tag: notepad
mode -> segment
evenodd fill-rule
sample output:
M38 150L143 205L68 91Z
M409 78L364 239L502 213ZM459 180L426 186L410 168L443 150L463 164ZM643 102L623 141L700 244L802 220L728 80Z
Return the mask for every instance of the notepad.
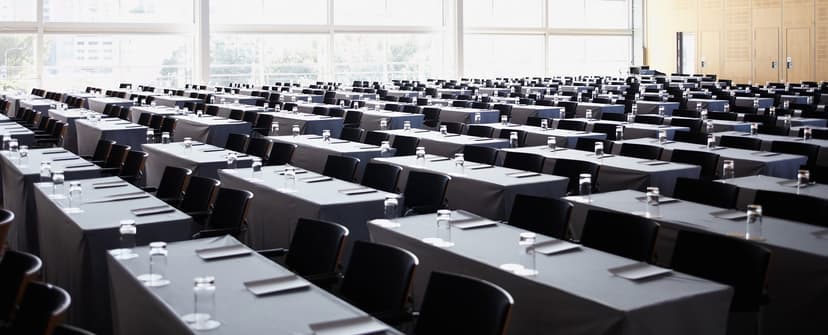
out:
M713 216L717 218L729 220L741 220L746 219L747 215L745 211L731 210L725 210L709 213Z
M94 164L90 163L86 164L82 164L70 165L64 166L65 169L76 168L90 167L95 166Z
M495 167L492 165L474 165L476 166L467 167L468 169L473 170L477 170L493 168Z
M677 202L681 201L678 199L661 196L659 196L659 204L664 204ZM643 202L647 201L647 197L645 196L641 196L634 198L637 200Z
M286 292L302 289L309 288L310 284L297 275L293 274L289 275L265 279L245 282L244 285L250 292L257 296L261 296Z
M465 222L452 223L452 227L453 226L462 230L468 230L495 226L498 224L493 221L481 218L482 219L463 221Z
M546 255L552 255L572 250L576 250L580 249L580 245L561 240L548 240L550 241L539 242L534 245L534 250L538 253Z
M249 248L242 244L235 244L231 245L228 245L217 247L199 249L195 250L196 254L201 258L205 260L211 260L227 258L231 257L242 256L251 254L252 252Z
M356 188L354 189L349 189L339 190L339 192L348 195L357 195L373 193L379 192L377 190L369 188Z
M360 335L373 334L386 331L389 327L371 317L366 315L357 317L310 324L309 326L315 335Z
M518 178L524 178L538 176L542 175L540 173L532 172L519 172L515 173L508 173L505 175Z
M167 205L162 206L149 207L145 208L133 209L130 211L136 216L146 216L174 212L176 209Z
M609 272L617 276L634 281L647 279L663 275L670 274L672 270L659 267L643 262L636 263L627 265L608 269Z
M313 183L329 181L333 180L333 178L325 176L321 176L319 177L312 177L300 179L301 180L304 182L309 183Z
M655 166L669 164L670 162L655 160L651 160L649 161L640 161L637 163L650 166Z

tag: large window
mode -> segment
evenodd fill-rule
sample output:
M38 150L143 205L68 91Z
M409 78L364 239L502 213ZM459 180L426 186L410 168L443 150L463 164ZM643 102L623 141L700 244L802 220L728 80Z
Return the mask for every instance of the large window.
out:
M608 75L618 75L627 71L630 65L631 49L631 36L551 36L549 40L550 56L550 72L557 74L585 74Z
M36 21L36 8L37 2L30 0L0 0L0 21L9 22Z
M214 84L225 85L229 83L266 83L308 80L316 81L321 78L324 71L324 62L327 52L326 36L319 34L312 35L302 34L221 34L213 36L211 41L210 82Z
M464 61L465 67L464 76L492 78L490 77L539 76L544 75L544 35L494 35L472 34L465 37L464 48Z
M343 82L351 82L355 80L388 81L395 79L425 79L431 76L441 74L441 39L439 34L336 34L334 41L335 56L334 61L334 74L337 80Z
M276 24L280 25L313 24L320 25L325 24L327 16L327 0L210 0L210 19L212 23L223 24Z
M334 0L334 23L345 25L381 25L404 26L441 26L443 21L442 0L437 0Z
M465 25L469 27L543 27L543 0L474 0L472 1L465 1L463 8Z
M34 46L35 47L35 34L0 34L0 52L2 52L3 60L2 67L0 67L0 87L5 88L9 87L26 88L35 85L36 75Z
M193 1L185 0L120 0L116 1L110 0L43 0L43 17L45 22L111 22L122 23L126 22L137 23L156 23L160 22L187 23L193 21ZM34 0L28 1L36 4Z
M548 13L549 26L556 28L590 28L613 29L630 29L630 0L549 0Z

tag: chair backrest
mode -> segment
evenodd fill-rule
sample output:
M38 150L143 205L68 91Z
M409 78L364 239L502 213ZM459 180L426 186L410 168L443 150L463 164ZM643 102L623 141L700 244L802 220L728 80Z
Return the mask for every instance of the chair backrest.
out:
M136 181L141 174L148 156L148 153L141 151L134 150L130 150L127 154L123 165L119 174L122 178L127 177L134 178Z
M710 152L691 150L673 149L670 161L673 162L696 165L701 166L700 178L706 180L712 180L717 178L717 174L718 162L720 157L717 153Z
M494 130L494 128L488 126L480 125L476 125L472 124L467 126L467 135L471 136L482 137L492 137Z
M177 119L172 117L164 117L162 121L162 123L160 129L162 133L165 132L173 133L174 132L177 121Z
M29 283L36 278L42 267L42 262L37 256L25 252L13 250L7 250L0 262L0 271L3 275L0 278L0 321L9 322L22 295Z
M124 161L128 152L131 148L130 146L121 144L112 144L109 154L103 164L103 167L110 168L120 168Z
M511 133L516 133L517 137L517 146L523 146L527 135L526 131L520 130L506 129L502 129L500 132L498 137L502 139L510 139L511 137Z
M508 222L510 225L531 231L536 233L561 239L566 239L568 232L569 218L573 205L569 202L561 199L541 197L537 196L522 194L516 194L514 200Z
M442 109L435 107L425 107L421 110L424 116L424 124L431 127L436 126L437 122L439 122L439 117Z
M419 142L419 138L410 136L404 136L396 135L393 140L392 147L396 149L396 156L414 155L416 152L416 148Z
M215 179L197 176L191 176L185 190L181 201L178 206L178 209L184 212L194 212L207 211L211 203L215 193L220 184L220 181Z
M673 140L678 142L693 143L697 144L706 145L707 143L707 134L703 133L696 132L680 131L675 131Z
M152 115L151 113L146 112L142 112L139 116L138 122L137 123L141 125L148 126L149 126L150 119Z
M249 138L247 147L245 153L264 159L268 158L268 154L271 149L272 142L267 138Z
M577 120L570 120L562 119L564 120L559 120L557 125L557 129L569 130L578 131L585 131L586 129L587 123L583 121Z
M14 219L14 213L6 209L0 209L0 249L7 242L7 238L12 222Z
M569 177L568 187L567 189L569 194L577 195L579 191L579 175L582 174L587 173L591 174L593 192L598 191L597 179L599 171L599 165L595 163L586 161L566 159L556 159L553 171L554 175Z
M360 161L358 158L350 156L328 155L323 171L323 175L342 180L348 181L350 182L354 180L354 176Z
M297 147L296 144L280 142L273 142L270 151L267 161L266 165L270 166L277 165L284 165L290 163L293 155Z
M723 120L736 121L738 117L738 114L733 112L709 112L708 114L708 118L710 119L719 120Z
M663 149L661 147L649 145L633 143L623 143L620 151L620 155L625 156L651 160L656 160L660 158Z
M601 120L618 121L622 122L626 121L626 114L622 113L602 113L601 116Z
M663 116L657 115L644 114L640 114L635 116L635 122L638 123L650 124L659 125L663 124Z
M327 108L327 115L331 116L332 117L343 117L345 114L345 110L339 107L329 107L331 108Z
M504 334L507 326L512 306L514 302L510 294L498 286L486 281L462 275L433 271L430 276L425 292L419 316L413 334L420 335L443 335L456 334L499 335Z
M406 183L404 194L405 208L412 210L417 213L421 214L426 213L432 213L443 207L446 190L451 179L449 176L445 175L420 171L410 171Z
M113 145L117 143L111 140L105 139L99 139L96 145L96 147L91 158L94 161L105 161L109 155Z
M209 228L240 228L245 222L250 202L254 196L252 192L244 190L225 188L220 188L212 204L212 211L206 225Z
M184 188L188 181L192 173L190 169L172 166L166 166L163 173L155 193L155 196L160 199L176 199L180 198Z
M326 116L328 115L328 110L326 107L320 106L314 106L312 110L312 114Z
M674 250L671 260L671 266L674 270L728 285L735 288L730 310L736 312L757 312L763 300L763 295L771 252L765 248L752 242L721 235L681 230L677 236Z
M762 205L763 215L828 227L828 200L812 196L804 195L798 195L794 193L770 191L766 190L757 190L754 203Z
M700 112L695 110L680 109L676 109L672 111L672 117L676 117L700 118ZM676 119L671 120L674 122Z
M294 229L289 248L285 258L285 265L298 275L303 276L334 273L338 264L345 240L349 234L349 230L345 227L336 223L308 218L299 218Z
M353 128L347 127L342 129L340 135L339 139L355 142L360 142L365 131L364 129L360 128Z
M353 110L348 110L345 114L344 125L347 127L359 127L360 125L363 114L361 111Z
M659 228L658 224L641 216L624 213L595 210L589 210L583 228L580 241L583 245L631 259L648 262L651 260L655 242Z
M482 164L495 165L498 153L498 149L490 147L479 146L471 145L465 145L463 149L464 160Z
M503 167L527 171L537 172L539 173L543 172L543 166L545 161L545 157L535 154L519 152L506 152L506 154L503 163Z
M413 253L398 247L364 241L354 241L350 259L340 287L340 294L349 302L365 312L376 315L383 315L390 321L403 315L408 298L415 269L418 264L418 259Z
M448 134L449 133L458 134L462 134L463 130L466 127L465 123L459 122L449 122L441 121L440 124L442 126L446 126Z
M605 153L611 152L613 142L604 140L599 138L578 137L576 141L575 150L594 152L595 143L599 142L603 143L603 149Z
M690 132L699 132L702 126L702 119L682 118L677 118L673 117L671 121L671 126L685 127L689 127Z
M218 115L220 109L219 106L215 105L207 105L205 112L205 113L209 115L216 116Z
M229 114L228 117L230 119L238 120L242 120L244 116L244 111L242 110L235 109L231 109Z
M250 136L246 134L234 133L229 133L227 139L225 146L225 150L226 149L238 152L245 152L247 145Z
M16 334L48 335L52 333L53 331L62 320L64 314L71 304L71 297L66 291L59 287L44 283L34 282L27 285L23 298L11 326L11 333Z
M739 136L721 136L720 138L719 145L726 147L732 148L736 148L756 151L761 150L762 140L758 138L753 137Z
M807 166L811 167L816 165L820 149L819 145L807 143L801 143L785 141L773 141L771 145L771 152L777 152L791 154L806 156L808 158L807 162Z
M361 181L362 185L387 192L393 193L397 193L397 185L399 176L403 169L396 165L385 164L369 162L366 165L363 177Z
M389 141L390 135L386 133L377 131L368 131L365 135L364 143L379 146L382 141Z
M693 178L688 178L680 177L676 179L673 196L679 199L727 209L735 208L739 191L738 187L734 185L708 180L701 180Z
M160 130L162 124L165 117L164 115L160 114L152 114L150 118L149 127L156 130Z
M608 140L620 140L616 136L616 129L617 125L612 123L604 123L598 122L594 123L591 132L597 133L601 133L606 134ZM608 113L603 115L609 115L613 113Z

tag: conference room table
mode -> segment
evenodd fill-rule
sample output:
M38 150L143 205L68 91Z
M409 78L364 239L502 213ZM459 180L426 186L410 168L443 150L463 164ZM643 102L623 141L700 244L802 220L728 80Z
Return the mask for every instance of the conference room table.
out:
M15 217L10 226L9 236L7 240L11 249L28 251L38 255L39 251L37 236L38 228L36 224L38 212L34 199L33 184L40 181L40 164L44 161L49 161L53 171L64 171L64 176L66 181L97 177L100 173L100 167L87 162L76 155L62 148L45 148L43 149L29 149L28 158L21 161L19 155L4 151L0 151L0 175L2 179L3 207L15 213Z
M62 200L50 196L52 189L51 183L38 183L33 187L38 211L37 223L40 248L40 256L44 263L44 280L65 289L72 297L72 307L67 312L67 322L104 334L111 333L111 318L105 258L108 250L120 247L119 230L121 220L134 220L137 228L136 245L145 245L152 241L173 241L190 239L194 227L190 217L134 186L117 177L80 179L82 190L82 204L70 204L68 198L68 183L64 187L66 191ZM146 257L144 252L140 257Z
M534 146L547 145L548 136L555 137L556 146L570 148L575 148L579 138L583 138L606 139L607 135L603 133L592 133L592 132L550 128L544 129L540 127L511 123L506 124L500 123L487 123L481 125L494 129L493 138L501 138L503 132L520 131L525 132L526 137L522 146Z
M98 96L100 97L88 98L87 101L88 109L92 110L99 113L104 113L106 105L113 105L123 107L130 107L134 104L132 100L122 98L114 97Z
M280 97L281 101L285 102L308 101L316 103L324 103L324 96L322 95L306 94L302 93L280 92Z
M379 98L379 94L374 93L354 92L348 91L336 91L335 99L358 100L375 100Z
M399 246L416 254L420 261L413 281L414 303L421 304L428 276L434 271L456 272L489 281L508 291L515 301L511 314L507 333L516 335L557 333L570 334L725 334L729 306L734 291L728 286L677 272L640 280L630 280L611 272L625 266L635 266L637 261L541 235L537 236L537 250L533 258L537 274L528 276L502 269L506 265L530 266L532 262L525 252L525 247L518 244L520 234L526 231L507 224L492 222L463 211L453 211L451 217L453 227L450 235L453 246L446 248L423 242L424 238L433 238L436 234L434 214L398 218L392 221L376 220L369 223L370 235L377 242ZM462 224L487 226L463 229ZM554 252L556 247L573 248L566 251Z
M714 132L738 131L750 132L750 123L742 121L723 120L713 119L707 119L706 121L711 123L713 126ZM663 124L667 125L671 125L673 120L678 119L701 120L698 118L683 117L673 116L668 117L664 117L664 120ZM702 127L704 127L704 121L702 122ZM703 131L705 129L700 129Z
M796 177L792 178L785 178L763 175L750 176L717 180L720 182L727 183L739 187L739 194L737 200L737 208L744 210L748 207L746 206L754 203L756 193L758 190L797 194L819 198L828 200L828 185L813 182L797 187L797 182Z
M664 107L663 116L672 116L673 111L679 108L679 103L675 102L653 101L640 100L636 102L637 114L659 114L659 107Z
M23 100L19 101L19 106L22 108L31 109L37 112L41 112L42 115L49 116L49 110L57 107L61 102L49 99L38 99L34 100Z
M501 93L503 93L507 94L511 92L511 89L507 88L491 87L479 87L478 90L478 94L485 95L495 96Z
M485 123L498 122L500 118L500 113L498 110L455 107L441 107L440 110L439 120L442 122L456 122L470 124L475 123L474 117L478 112L480 115L480 123Z
M501 162L507 152L520 152L541 155L546 159L542 170L546 173L553 173L556 159L566 159L590 162L600 164L597 180L598 187L601 192L629 189L643 190L649 186L656 186L660 188L662 194L672 195L676 178L680 177L693 178L700 178L701 166L661 161L650 161L632 157L605 154L601 159L597 159L593 152L559 148L553 151L546 146L527 147L503 149L498 156Z
M257 106L248 104L238 103L226 103L222 104L207 104L207 107L212 106L218 107L218 112L217 116L229 118L230 114L232 110L240 110L243 112L253 111L256 112L261 112L265 111L265 107Z
M65 123L67 129L63 141L63 147L77 154L78 150L77 133L75 121L79 119L86 119L88 113L94 112L90 110L81 108L73 108L71 109L62 110L56 109L50 109L49 112L50 117Z
M125 335L164 334L318 334L324 334L354 334L385 330L379 334L401 334L392 328L369 316L364 312L299 277L295 279L301 284L306 284L307 288L293 290L258 296L248 290L245 283L254 281L295 276L288 269L250 250L245 254L232 257L209 260L202 259L198 253L215 248L239 246L240 242L231 236L169 243L166 277L170 280L170 284L164 287L148 288L136 277L147 272L149 263L146 257L123 261L107 255L107 261L110 285L114 288L112 292L112 305L115 333ZM193 312L193 277L210 276L215 278L215 297L213 318L221 322L221 326L215 330L201 332L190 329L182 316ZM353 321L356 329L344 327L324 327L329 321ZM148 254L148 247L140 247L135 250L140 255Z
M248 122L230 119L222 117L206 115L198 118L195 113L187 115L175 115L171 117L176 119L175 129L172 135L175 142L180 141L189 136L192 140L219 146L224 146L230 133L250 134L253 126Z
M147 186L157 187L167 166L186 168L192 170L192 175L217 179L219 178L217 170L227 168L226 156L230 153L237 153L236 166L240 168L250 167L253 160L249 155L193 140L193 146L187 150L182 142L176 142L164 144L144 144L141 149L149 154L145 164L145 178Z
M193 102L203 102L203 100L196 98L192 98L188 96L164 95L158 95L154 97L154 102L158 105L169 107L185 107L186 103Z
M609 104L599 103L583 102L579 102L577 106L576 111L575 118L582 118L586 117L586 111L591 110L593 118L601 118L603 113L612 113L621 114L625 113L625 106L621 104Z
M595 123L610 124L624 127L623 135L625 139L644 138L657 138L660 131L665 131L666 133L668 141L673 139L676 131L689 131L689 127L664 125L658 125L642 123L630 123L621 121L603 120L580 118L574 118L566 120L574 120L586 122L586 131L592 132ZM560 120L558 119L553 121L553 127L557 128Z
M213 96L215 102L223 104L228 103L238 104L255 105L257 101L264 100L266 99L259 96L255 96L243 94L223 93L215 93ZM203 102L202 99L198 101Z
M346 109L346 118L348 112L355 111L363 112L359 127L369 131L381 130L381 120L386 120L387 124L386 125L387 129L403 129L406 121L410 122L412 128L423 128L424 114L416 114L364 108L358 109Z
M566 92L581 93L585 93L589 91L589 87L584 85L583 86L573 85L560 85L558 89L559 89L559 92Z
M151 115L158 115L169 116L181 114L181 110L177 111L172 107L161 105L152 106L148 105L143 105L141 106L134 106L130 107L128 117L130 121L136 123L139 121L141 114L148 113Z
M422 91L418 91L396 90L387 90L386 95L396 97L408 97L415 98L420 96L424 93Z
M729 105L729 100L713 99L707 99L689 98L687 104L687 109L695 110L708 109L706 110L711 111L724 112L724 105ZM701 106L701 108L698 107Z
M333 117L325 115L318 115L307 113L295 113L287 111L280 111L276 112L262 112L258 115L272 115L274 118L274 123L279 123L279 130L278 135L292 135L292 126L297 124L300 128L300 134L310 134L321 135L323 130L330 130L332 137L339 138L344 122L344 117Z
M419 138L419 142L418 146L425 147L426 153L442 156L453 157L455 153L462 153L466 145L480 146L496 148L504 148L509 147L509 141L506 139L494 139L490 138L448 133L447 135L442 135L440 132L423 129L412 128L411 130L407 130L401 129L380 131L390 135L390 142L393 143L395 136L402 136L415 137Z
M5 123L13 122L8 116L4 114L0 114L0 124Z
M778 141L797 143L806 143L819 146L819 152L817 162L819 165L828 166L828 140L820 139L813 139L805 140L799 137L784 136L763 134L751 135L748 133L733 131L721 132L715 134L716 141L719 142L721 136L748 136L758 138L762 141L761 149L764 151L770 151L773 142Z
M516 104L512 105L510 121L511 123L526 124L529 118L533 117L551 119L556 119L561 118L565 115L563 107L532 105L526 105Z
M118 118L103 118L98 121L93 121L86 119L76 119L75 122L77 141L77 151L80 156L91 156L96 149L97 143L100 139L105 139L114 141L118 144L129 145L136 151L141 145L146 142L148 127L129 122Z
M16 115L17 111L20 106L20 101L40 100L45 98L40 96L29 94L22 92L6 91L0 94L3 98L7 100L9 103L4 112L8 116L14 117Z
M0 125L0 134L5 135L11 136L11 138L18 140L19 145L27 145L32 146L35 142L35 135L33 131L15 122L5 122Z
M780 98L780 104L785 101L787 101L791 103L792 104L807 104L808 102L808 98L807 96L799 95L781 95Z
M758 108L768 108L774 105L774 98L751 97L747 97L737 96L735 102L735 106L744 107L752 107L756 106L753 104L757 103Z
M323 142L322 136L316 135L303 135L295 137L289 135L285 136L271 136L267 138L274 142L288 143L297 145L291 160L291 164L304 169L319 173L323 173L328 156L346 156L360 159L355 175L356 181L361 181L366 165L370 162L372 158L379 157L383 154L379 146L368 144L332 138L329 143ZM385 155L393 155L397 150L393 148L389 148Z
M452 158L434 155L428 155L424 160L417 160L416 156L407 156L374 158L373 162L399 166L403 168L398 181L398 187L403 193L410 171L417 171L448 175L452 178L448 185L445 196L447 208L458 209L463 209L490 219L501 220L508 219L511 212L515 195L522 194L553 198L559 198L566 194L568 178L548 174L532 173L520 170L471 162L465 162L462 172Z
M350 233L347 239L343 260L347 260L354 240L369 240L366 224L368 220L384 217L384 202L387 196L398 196L393 194L371 189L352 182L322 176L321 174L303 169L297 169L295 185L287 190L283 171L288 166L264 166L262 170L254 175L251 168L229 170L223 169L218 171L223 187L248 190L255 194L249 205L247 223L246 244L255 249L288 248L298 218L309 218L326 220L340 224L348 228ZM400 198L400 206L405 202Z
M828 330L828 325L821 319L828 307L828 237L828 228L763 216L762 240L753 242L771 250L772 254L767 277L768 304L762 307L760 332L764 334L825 334ZM669 264L672 257L676 232L680 230L690 230L744 238L745 226L744 217L731 220L714 216L718 212L724 213L725 209L684 201L660 204L660 217L654 219L661 225L656 244L657 264ZM580 236L587 209L597 209L628 213L642 213L645 209L645 203L636 199L645 193L632 190L593 194L589 203L584 202L578 197L566 197L575 205L569 222L576 237Z
M807 163L807 157L799 155L766 152L716 146L712 151L704 145L682 142L669 142L660 146L656 139L641 138L628 140L615 141L612 150L614 154L618 154L623 143L629 143L653 146L659 146L663 149L660 159L666 161L670 161L674 149L702 152L711 152L720 156L717 165L717 174L722 175L723 160L734 160L735 176L739 177L756 175L760 174L785 178L795 178L800 165Z
M824 128L828 123L828 119L820 118L811 118L795 117L791 117L787 119L783 117L777 117L777 126L783 127L788 126L792 128L796 127L797 128L805 127L818 128Z

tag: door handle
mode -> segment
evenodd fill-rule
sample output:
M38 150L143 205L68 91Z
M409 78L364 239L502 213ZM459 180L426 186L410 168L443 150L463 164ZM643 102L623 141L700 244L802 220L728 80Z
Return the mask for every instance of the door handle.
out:
M776 69L777 65L777 61L772 61L771 63L771 67L772 69Z
M786 60L786 65L787 69L792 69L793 67L792 57L788 56Z

